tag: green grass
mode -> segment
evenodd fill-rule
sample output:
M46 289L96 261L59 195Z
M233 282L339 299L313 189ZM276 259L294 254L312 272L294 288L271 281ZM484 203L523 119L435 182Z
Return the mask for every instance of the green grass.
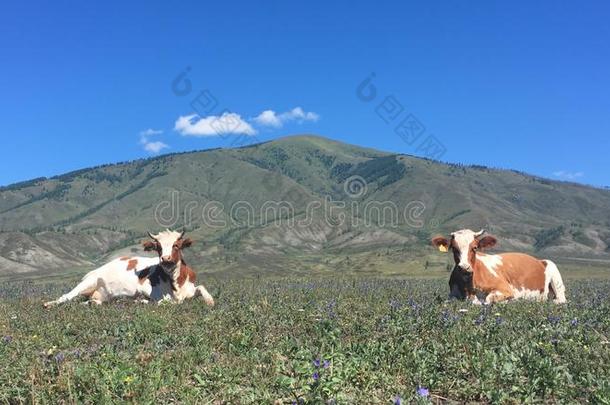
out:
M208 286L218 303L214 309L208 309L198 300L179 305L140 305L123 300L96 308L75 303L44 311L40 304L44 298L55 297L74 284L64 281L52 283L33 282L5 283L0 290L0 403L98 403L121 402L152 403L172 402L185 403L341 403L392 404L399 395L404 403L442 400L493 403L555 402L562 403L610 403L610 280L567 280L569 304L560 307L549 303L517 302L481 308L460 302L446 302L446 279L361 279L345 277L328 279L209 280ZM429 389L430 397L424 398L415 393L419 386Z

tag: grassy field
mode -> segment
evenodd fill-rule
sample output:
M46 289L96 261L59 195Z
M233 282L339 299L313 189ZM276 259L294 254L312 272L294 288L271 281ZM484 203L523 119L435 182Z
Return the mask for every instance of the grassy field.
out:
M610 280L598 279L567 279L569 305L559 307L549 303L517 302L480 308L460 302L446 302L446 279L368 279L343 277L331 279L289 279L210 280L208 284L218 303L214 309L208 309L198 300L179 305L145 305L122 301L99 307L86 307L76 302L51 310L42 310L41 299L58 295L74 284L63 281L48 284L31 281L4 284L0 289L0 403L101 403L122 402L155 403L344 403L379 404L466 401L489 403L553 402L568 403L610 403Z

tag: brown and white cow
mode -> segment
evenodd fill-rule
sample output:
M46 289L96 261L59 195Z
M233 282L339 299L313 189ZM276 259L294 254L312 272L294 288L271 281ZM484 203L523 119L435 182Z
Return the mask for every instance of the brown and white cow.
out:
M477 232L467 229L451 233L450 239L440 236L432 239L432 244L444 252L451 250L457 267L464 271L472 273L472 288L476 291L487 294L485 299L486 303L492 303L510 299L525 298L539 300L545 300L553 293L555 303L566 303L565 288L557 266L551 260L539 260L529 255L520 253L486 254L479 250L493 247L497 242L496 238L490 235L484 236L484 230ZM472 290L468 295L473 302L479 302Z
M190 238L184 238L184 233L167 230L155 235L149 233L151 240L143 242L144 251L156 251L159 257L124 257L118 258L88 273L76 287L56 300L44 303L44 307L48 307L69 301L79 296L86 296L91 303L99 304L118 297L143 297L146 303L148 299L158 302L164 301L181 302L188 297L201 296L210 307L214 305L214 299L202 285L195 286L196 277L194 272L185 262L182 256L182 249L191 246L192 242Z

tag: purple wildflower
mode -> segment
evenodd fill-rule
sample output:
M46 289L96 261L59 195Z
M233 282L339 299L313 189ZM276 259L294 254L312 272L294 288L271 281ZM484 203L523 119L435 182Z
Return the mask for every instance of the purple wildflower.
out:
M318 358L316 358L312 363L314 367L319 368L320 366L320 359Z
M58 363L62 363L65 359L65 356L61 351L54 356L54 360Z
M419 307L419 306L416 301L412 300L414 299L409 298L408 300L408 304L410 305L413 310L417 310Z
M571 320L571 325L573 326L577 326L578 324L578 319L575 318Z
M13 337L9 335L5 335L2 340L3 340L3 342L7 344L11 342L12 342L13 338Z
M330 364L329 360L324 360L323 364L323 368L326 369L330 366Z
M392 299L390 302L390 307L392 310L396 310L400 309L401 305L399 301L395 299Z
M427 388L419 386L417 390L417 394L421 397L428 397L429 395L429 391Z
M329 319L336 319L337 317L336 311L335 310L337 305L336 300L333 299L327 303L325 310Z
M319 380L319 374L317 371L313 373L312 377L315 383L316 382Z
M401 397L397 395L395 398L394 403L394 405L401 405L402 401L401 403Z
M554 325L555 325L560 322L561 318L558 316L549 315L547 318L549 322L550 323Z

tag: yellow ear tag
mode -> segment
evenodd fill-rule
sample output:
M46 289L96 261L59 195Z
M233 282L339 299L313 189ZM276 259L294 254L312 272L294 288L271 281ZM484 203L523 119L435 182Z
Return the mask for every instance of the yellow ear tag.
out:
M439 245L438 248L440 252L446 252L448 251L447 247L443 245Z

